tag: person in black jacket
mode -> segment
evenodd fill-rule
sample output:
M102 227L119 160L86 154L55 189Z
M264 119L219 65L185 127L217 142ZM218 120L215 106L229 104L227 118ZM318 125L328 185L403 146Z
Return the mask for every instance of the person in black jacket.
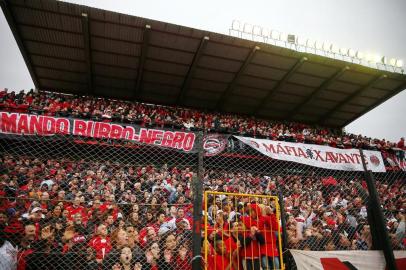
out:
M54 239L54 228L50 225L46 225L41 229L40 240L32 242L31 247L33 252L26 257L26 270L59 270L66 269L65 267L64 258L62 254L56 247Z
M112 270L112 267L117 264L119 265L120 263L120 258L122 251L123 247L128 247L128 235L126 231L122 229L116 229L116 230L112 232L111 239L112 244L113 248L107 255L104 259L103 262L102 269L105 270Z

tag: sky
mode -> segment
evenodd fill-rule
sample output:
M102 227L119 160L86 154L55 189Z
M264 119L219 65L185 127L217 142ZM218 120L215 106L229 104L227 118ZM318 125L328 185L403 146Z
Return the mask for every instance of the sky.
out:
M146 1L130 0L69 0L65 2L80 4L147 18L220 33L227 34L231 24L234 19L306 38L331 42L340 46L400 59L406 61L406 0L400 0L296 0L252 0L248 1L232 0L207 0L203 1L183 0L150 0ZM348 125L345 129L348 132L396 142L402 137L406 137L406 91L404 91ZM33 83L14 39L2 12L0 18L0 33L2 49L0 51L0 88L8 88L13 90L28 89L33 88Z

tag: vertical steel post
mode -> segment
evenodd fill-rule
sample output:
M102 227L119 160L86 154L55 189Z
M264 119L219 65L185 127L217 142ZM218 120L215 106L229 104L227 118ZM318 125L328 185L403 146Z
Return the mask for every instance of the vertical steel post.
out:
M287 253L284 252L288 249L287 229L286 228L286 214L284 205L282 188L279 185L278 188L278 198L280 209L281 216L282 236L282 242L283 244L282 251L284 254L281 256L285 256L283 255ZM289 259L285 257L284 260L285 263L286 261L286 269L290 269L290 260L287 260Z
M193 207L193 230L192 239L193 247L192 270L202 270L202 262L201 249L202 243L201 228L202 212L203 190L203 180L204 176L203 165L203 160L204 152L203 145L204 133L199 131L198 136L197 144L198 154L198 167L197 174L193 178L193 192L194 196Z
M385 222L384 216L382 210L378 195L375 184L375 181L373 176L371 170L368 170L367 165L364 154L362 149L360 149L360 154L364 170L365 177L369 193L368 207L371 211L368 211L368 215L372 212L372 218L367 220L371 220L374 224L370 224L372 236L375 248L381 247L383 251L386 262L386 269L397 270L395 259ZM372 225L375 228L372 231Z

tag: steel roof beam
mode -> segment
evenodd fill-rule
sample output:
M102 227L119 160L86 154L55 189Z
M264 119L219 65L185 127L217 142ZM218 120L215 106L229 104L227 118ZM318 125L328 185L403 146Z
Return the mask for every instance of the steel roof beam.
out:
M353 93L346 98L335 106L328 112L322 116L316 121L319 123L323 123L331 116L338 111L345 105L346 105L353 99L360 95L365 91L372 87L378 82L381 80L386 78L388 76L383 74L378 76L373 79L366 85L362 87L358 90Z
M308 104L315 100L319 94L320 93L329 86L337 79L341 77L344 73L350 69L347 65L345 67L338 71L332 76L324 82L310 95L305 99L305 101L297 105L294 109L289 112L287 116L287 120L289 120L293 118L300 110Z
M141 85L144 69L144 67L146 60L149 47L150 35L151 30L151 26L147 24L144 29L143 36L143 40L140 57L138 70L137 75L135 88L134 92L134 96L136 99L140 96L142 89L141 90Z
M185 78L182 84L181 90L179 94L176 102L179 103L183 103L184 98L186 93L189 89L190 83L196 70L197 64L209 40L209 36L204 36L201 41L199 46L195 54L194 55L192 62L189 68Z
M224 103L226 99L232 92L239 79L245 71L247 67L250 63L255 55L256 51L260 50L260 47L256 46L254 46L250 52L242 65L235 76L221 96L216 105L217 110L220 110L224 104Z
M87 82L82 82L77 80L77 81L69 79L64 79L52 77L46 76L41 76L41 80L50 80L67 83L83 85L87 85Z
M19 48L22 55L35 87L35 88L39 89L40 87L38 79L36 74L34 68L31 57L28 54L20 35L17 24L12 12L9 4L7 0L0 0L0 4L5 17L8 23L13 34L15 40Z
M93 85L93 74L92 61L91 46L90 31L88 15L87 13L82 13L82 18L81 16L82 23L83 39L85 51L85 60L87 68L87 77L88 89L91 94L95 93L94 92Z
M300 58L295 64L285 75L277 84L274 88L269 91L267 95L263 99L261 103L256 108L254 112L255 115L258 115L259 111L269 102L274 94L282 87L283 87L288 80L303 64L305 62L309 59L308 58L304 56L305 57Z

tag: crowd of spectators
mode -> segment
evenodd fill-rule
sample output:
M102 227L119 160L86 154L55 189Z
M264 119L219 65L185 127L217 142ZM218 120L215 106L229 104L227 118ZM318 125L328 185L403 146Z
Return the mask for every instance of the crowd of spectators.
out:
M374 139L360 135L348 134L342 131L321 127L316 127L294 122L280 122L238 115L215 112L205 112L187 108L163 106L142 103L100 98L88 96L77 96L55 93L30 90L26 92L22 91L18 93L6 89L0 92L0 110L27 113L66 117L92 119L96 121L119 122L151 127L163 127L187 130L204 130L211 132L223 133L295 142L324 145L340 148L359 148L375 150L405 149L404 137L396 143L381 139Z
M162 164L139 166L131 164L61 158L53 159L45 157L1 154L0 162L0 269L79 269L126 270L191 269L192 258L193 198L192 179L195 173L191 167ZM286 233L289 248L313 250L365 250L373 248L365 203L366 189L362 179L335 178L331 176L311 174L264 175L240 171L206 168L203 181L206 190L236 193L277 195L277 187L282 187L286 219ZM279 140L327 145L338 148L391 149L406 149L403 138L397 143L344 133L340 131L294 123L284 123L241 116L125 101L34 91L16 93L5 90L0 92L0 110L4 111L89 119L97 121L129 123L145 126L235 134ZM227 196L221 195L208 198L208 210L203 212L203 225L207 216L208 226L202 226L202 235L207 232L208 242L202 241L203 256L210 269L238 269L253 270L279 268L278 247L282 230L277 219L275 202L267 198ZM385 213L387 227L394 249L406 249L406 187L403 174L389 183L378 179L376 184Z
M191 236L191 199L190 182L192 172L187 168L179 169L175 167L168 168L165 164L160 168L149 166L137 168L106 163L60 160L51 160L42 161L38 159L7 156L1 156L1 189L0 225L3 235L8 241L8 247L18 248L17 259L17 269L159 269L190 268ZM8 260L1 259L0 266Z
M167 166L138 166L96 161L76 161L65 159L44 159L20 156L2 155L0 162L1 181L0 192L0 269L148 269L191 269L192 249L192 193L191 184L194 173L190 168ZM277 185L283 188L285 209L287 214L286 228L289 247L314 250L370 249L372 245L365 204L366 191L361 179L339 179L331 177L323 179L316 175L264 175L213 169L204 173L204 187L208 190L240 193L276 195ZM207 230L209 241L202 244L210 269L221 269L234 268L255 269L268 264L271 270L279 265L277 244L278 236L282 231L275 215L275 202L269 199L256 199L252 197L217 196L209 198L207 214L208 228L202 227L202 234ZM376 181L386 213L388 228L395 249L406 249L405 231L406 187L402 178L389 184Z

